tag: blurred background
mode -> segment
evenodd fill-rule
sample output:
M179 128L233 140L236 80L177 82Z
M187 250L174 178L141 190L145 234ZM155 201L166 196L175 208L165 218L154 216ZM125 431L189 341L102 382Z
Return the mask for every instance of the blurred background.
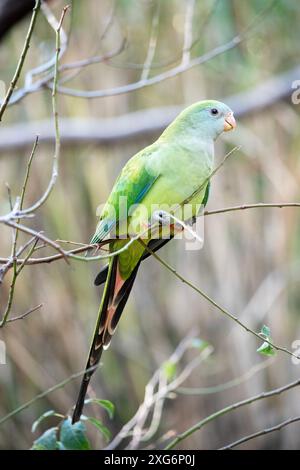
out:
M238 126L235 132L220 138L216 146L217 163L233 146L242 146L213 178L207 210L248 203L269 202L295 202L299 201L300 163L300 105L292 102L293 82L299 80L300 4L292 0L279 0L269 3L256 0L187 1L171 0L118 0L114 1L74 0L63 25L69 42L61 63L68 63L98 55L107 57L104 61L60 75L69 79L64 85L78 90L105 90L137 82L145 71L145 59L153 54L149 78L170 70L181 64L187 9L192 13L192 44L190 61L240 36L244 39L233 48L173 77L134 91L95 99L87 99L57 94L62 136L59 178L49 200L27 224L51 238L86 243L94 232L97 206L104 202L120 169L132 155L155 140L166 124L184 107L198 100L209 98L222 100L231 105L237 117ZM299 377L299 369L288 356L280 353L273 358L263 357L256 352L259 342L176 278L154 259L144 262L117 332L92 381L92 393L97 397L111 400L116 406L116 417L110 422L102 417L114 435L133 415L143 400L145 386L154 372L172 353L180 341L195 327L199 337L212 345L214 352L195 369L178 394L167 400L157 432L145 446L160 447L160 438L170 431L181 432L218 409L258 393L281 386ZM274 343L293 349L292 342L300 338L300 213L298 208L260 208L205 217L205 241L202 251L186 251L184 243L178 239L162 249L160 255L181 273L256 331L264 324L269 325ZM102 291L92 285L99 267L97 263L59 262L26 267L17 282L12 313L17 315L40 303L44 306L23 320L7 324L0 332L7 349L7 365L0 365L0 418L41 392L83 369ZM27 96L6 110L0 129L0 206L2 215L9 210L6 183L10 186L13 197L19 195L31 147L36 133L40 133L40 142L31 172L25 204L30 205L43 193L49 181L54 147L51 91L45 88ZM181 449L214 449L246 435L299 414L299 391L295 389L272 399L264 400L219 418L180 444ZM48 408L66 414L75 402L79 384L78 379L35 403L0 426L0 448L5 449L28 449L37 435L30 432L31 423ZM5 35L1 21L7 21L0 10L0 27L3 33L0 44L0 79L8 84L14 72L29 24L30 14L11 26ZM18 88L23 88L26 72L53 57L55 49L55 36L44 15L40 12ZM261 449L295 449L300 447L299 423L251 442L240 448ZM11 229L0 225L0 258L8 257L11 249ZM1 315L6 305L11 278L9 273L0 287ZM55 17L59 17L65 2L53 0L47 3ZM97 449L105 444L90 430L90 437ZM51 424L51 420L41 425L40 432ZM43 255L53 253L45 248ZM20 242L29 239L20 235Z

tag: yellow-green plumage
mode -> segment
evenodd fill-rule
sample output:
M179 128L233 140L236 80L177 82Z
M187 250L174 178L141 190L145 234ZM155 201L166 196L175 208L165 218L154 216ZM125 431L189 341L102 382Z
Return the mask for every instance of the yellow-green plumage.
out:
M153 213L160 208L165 210L165 206L180 206L188 200L192 207L191 215L196 215L199 206L207 199L209 178L213 168L214 150L214 141L224 130L228 130L234 126L228 123L227 118L234 123L232 112L225 104L211 100L196 103L183 111L163 133L155 143L142 150L129 160L118 177L101 215L92 243L98 243L113 233L119 237L126 237L128 233L138 235L150 224ZM130 292L141 260L145 255L145 249L139 241L135 241L126 250L110 259L109 268L97 277L95 284L99 284L107 277L93 340L87 364L87 368L99 361L103 347L108 344L117 324ZM82 385L73 418L73 422L79 419L91 373L86 373ZM110 252L113 253L123 247L129 240L123 239L110 242ZM127 207L125 211L120 209L120 201L127 198ZM153 240L143 240L151 244Z

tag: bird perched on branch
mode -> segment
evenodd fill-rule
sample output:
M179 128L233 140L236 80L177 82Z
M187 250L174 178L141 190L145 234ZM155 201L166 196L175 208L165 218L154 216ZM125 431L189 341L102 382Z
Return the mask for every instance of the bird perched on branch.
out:
M109 344L127 301L142 260L151 254L147 247L153 252L161 247L174 236L175 224L171 224L169 237L163 237L161 227L151 231L154 215L166 207L182 209L183 205L189 204L190 209L189 213L192 217L196 216L200 206L206 204L209 191L209 180L213 169L214 153L214 142L222 132L232 130L236 125L232 110L226 104L212 100L198 102L185 109L166 129L155 143L147 147L132 157L123 168L101 213L99 222L91 242L97 244L114 234L114 238L109 245L110 256L108 265L103 268L95 279L95 285L105 284L93 338L79 394L73 415L73 424L80 419L88 386L95 367L99 362L102 352ZM132 244L128 245L128 239L131 235ZM142 242L137 237L144 235Z

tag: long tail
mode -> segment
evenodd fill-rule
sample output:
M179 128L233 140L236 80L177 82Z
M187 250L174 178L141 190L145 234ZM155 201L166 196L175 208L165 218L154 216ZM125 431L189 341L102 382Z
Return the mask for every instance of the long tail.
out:
M77 400L73 414L72 421L74 423L80 419L84 405L86 395L90 380L101 357L103 350L109 346L111 338L115 330L124 308L132 288L138 269L140 262L135 268L128 279L124 280L120 277L119 268L118 256L114 256L109 263L106 281L98 313L97 321L89 353L85 371Z

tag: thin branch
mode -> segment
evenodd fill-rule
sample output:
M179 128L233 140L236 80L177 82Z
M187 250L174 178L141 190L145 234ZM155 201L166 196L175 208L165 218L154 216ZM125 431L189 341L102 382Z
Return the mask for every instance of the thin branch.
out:
M53 162L51 178L48 186L46 190L40 199L34 204L30 207L22 211L22 214L29 214L34 212L40 207L44 204L50 195L55 184L58 176L58 164L60 152L60 138L56 96L57 94L58 72L59 55L61 50L60 39L62 24L64 18L69 6L64 6L60 19L56 29L56 46L55 67L53 83L52 98L52 106L54 119L55 133L55 149L53 157Z
M119 54L123 51L126 44L126 39L123 39L123 40L119 46L109 52L106 53L102 55L98 55L94 56L84 59L79 60L69 63L62 64L59 68L60 73L65 71L72 70L85 67L99 63L105 62L111 58Z
M82 376L86 371L86 370L82 370L79 372L71 375L59 383L38 394L33 398L15 409L0 419L0 425L4 424L8 420L26 409L40 399L44 398L51 393L63 387L72 381ZM89 371L94 370L96 366L93 366L87 370Z
M139 239L139 241L149 253L167 269L177 277L177 278L190 287L204 298L221 312L235 322L240 326L246 331L250 333L254 336L261 340L263 340L276 350L283 352L288 355L296 358L300 360L300 356L288 350L287 348L279 346L273 343L269 340L262 337L261 334L256 332L241 321L227 310L221 306L203 291L181 275L177 271L158 255L145 244L143 240Z
M279 202L277 203L265 203L245 204L238 206L233 206L204 212L203 216L215 215L220 213L235 212L239 210L244 210L256 208L279 208L300 207L300 203L285 203ZM53 262L65 257L67 257L73 254L78 254L86 251L95 249L96 245L92 244L81 244L80 242L81 247L58 254L53 255L45 257L37 258L31 258L26 261L26 265L34 265ZM11 261L11 259L2 257L0 260L0 265L5 264ZM18 259L15 261L19 264L23 263L24 259ZM92 257L87 260L98 260L98 258ZM36 236L38 232L30 232ZM54 248L57 250L59 246L55 245ZM109 244L109 240L104 243ZM27 234L29 231L25 230ZM45 241L41 236L40 238ZM48 244L49 238L46 243Z
M17 229L34 237L36 237L41 240L45 242L45 243L53 248L60 253L62 257L66 260L67 255L65 251L60 247L60 245L55 242L44 235L40 232L38 232L23 225L8 220L3 222L6 225Z
M203 64L224 53L234 48L246 38L238 35L223 45L219 46L203 55L192 60L187 64L181 64L167 71L144 80L140 80L131 84L103 90L90 91L80 90L59 86L57 88L58 93L79 98L89 99L93 99L119 95L139 90L146 87L151 86L166 80L177 76L190 69ZM52 88L52 86L49 82L48 87Z
M39 309L43 307L43 305L42 303L38 305L34 307L33 307L22 314L11 318L7 319L6 323L13 322L19 320L21 320L25 318L32 313Z
M166 373L164 369L166 363L174 365L178 365L186 351L193 346L193 339L195 339L195 333L189 333L179 344L176 349L167 361L157 369L145 387L145 394L143 402L139 407L137 411L130 421L123 426L119 433L115 436L106 449L109 450L115 449L126 438L132 435L132 439L127 448L133 449L137 448L140 442L150 439L156 431L158 427L165 399L183 383L197 366L213 352L211 347L206 348L189 363L185 366L181 372L170 381L166 380ZM148 429L145 429L145 424L153 410L152 418Z
M5 110L9 102L10 98L13 93L21 73L25 60L28 51L30 46L30 42L33 32L36 21L37 16L41 5L41 0L36 0L35 7L34 7L29 27L26 37L21 55L14 75L12 79L9 87L0 108L0 121L1 121Z
M160 12L160 0L158 0L156 5L154 14L153 15L151 29L151 33L148 48L146 59L143 67L140 80L143 81L148 79L149 74L155 53L158 39L158 31Z
M31 258L26 261L26 265L34 265L54 262L67 256L71 254L75 254L84 252L88 250L91 250L95 249L96 245L88 245L88 244L72 250L66 251L65 250L63 254L57 254L45 257L39 258ZM11 258L0 258L0 264L8 263L7 262L11 260L9 259ZM16 262L18 265L23 263L25 259L17 259ZM53 248L57 249L56 247Z
M272 0L269 4L258 13L249 23L244 32L234 37L226 43L213 49L210 51L190 61L186 64L181 63L167 71L145 80L140 80L134 83L127 85L105 90L91 91L84 91L58 86L57 91L60 93L71 96L90 99L97 98L101 98L107 96L113 96L133 91L162 82L167 79L172 78L196 66L200 65L236 47L251 36L251 31L257 27L268 11L272 9L276 2L276 0ZM47 86L51 88L51 84Z
M27 72L25 79L25 88L30 88L33 84L33 77L40 74L44 73L50 69L50 68L55 67L56 59L56 51L54 55L50 60ZM54 15L51 10L47 3L43 1L41 6L41 10L48 23L54 31L58 28L59 22ZM60 35L61 45L59 55L59 60L62 58L67 48L68 38L63 28L60 26ZM54 71L52 77L52 79L54 75Z
M232 449L237 446L241 444L261 436L266 435L275 431L278 431L287 426L293 423L298 422L300 421L300 416L296 416L288 419L274 426L262 430L244 437L234 442L219 449L220 450L227 450Z
M193 41L192 26L193 28L193 17L195 4L195 0L189 0L187 1L185 17L184 34L184 40L182 54L182 59L181 63L184 67L186 65L190 62L190 54Z
M224 383L209 387L203 387L199 388L191 387L181 387L176 390L176 393L186 395L193 395L191 396L200 395L205 395L218 393L232 388L237 386L247 381L259 372L269 366L274 361L274 357L269 358L263 362L255 365L251 367L248 371L239 377L233 379Z
M292 389L298 387L300 384L300 379L285 385L279 388L253 396L247 399L237 402L222 409L210 415L206 418L200 421L193 426L188 429L184 432L180 434L166 446L166 449L172 449L179 443L194 433L199 430L204 426L215 419L232 411L263 399L273 397Z
M228 207L215 210L211 210L205 211L203 215L205 216L214 215L222 213L232 212L237 211L258 208L281 208L296 207L300 207L300 203L294 202L283 203L277 202L279 203L260 203L246 204Z
M38 237L33 240L33 244L26 257L25 258L23 263L18 267L17 268L15 250L16 250L15 243L13 250L14 250L13 261L13 275L10 287L7 305L1 320L0 323L0 328L4 327L4 326L8 320L11 311L13 300L16 282L18 277L25 265L27 260L31 256L38 241ZM15 240L17 235L18 231L17 229L15 232Z
M17 250L15 257L15 261L17 265L23 264L23 263L27 264L27 261L24 259L19 259L19 257L22 253L26 251L26 250L36 238L35 236L30 239L22 246ZM5 275L8 271L13 265L14 259L10 257L10 258L6 259L6 263L0 268L0 285L3 281L3 279ZM1 260L0 263L1 265Z
M182 110L183 106L165 106L163 107L153 108L127 113L114 118L96 119L77 119L60 118L60 125L61 141L66 145L74 145L90 143L110 145L125 141L154 135L163 131L176 117ZM279 75L271 78L254 87L247 91L230 96L222 97L221 101L225 102L234 112L236 117L240 118L263 112L269 107L284 99L289 98L291 93L291 83L300 76L300 67L298 66ZM44 120L35 122L14 124L0 129L0 150L6 150L22 149L30 145L32 141L32 134L38 132L40 136L40 143L51 144L56 135L51 128L52 120Z

